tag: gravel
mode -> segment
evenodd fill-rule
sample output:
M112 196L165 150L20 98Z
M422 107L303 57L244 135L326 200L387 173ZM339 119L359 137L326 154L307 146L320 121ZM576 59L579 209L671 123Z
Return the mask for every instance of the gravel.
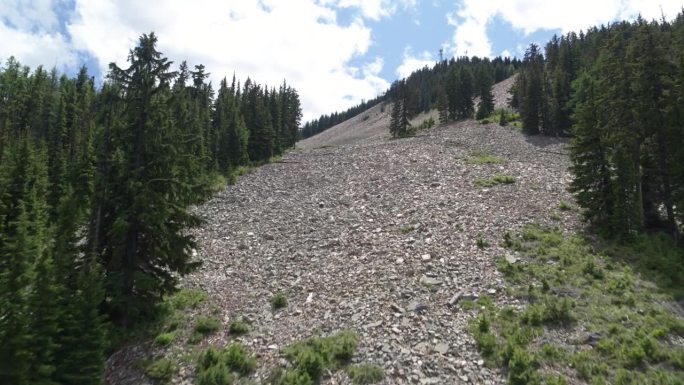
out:
M376 363L385 369L385 384L504 384L500 370L486 368L467 327L475 312L461 309L457 301L487 293L498 303L516 304L515 300L506 297L502 275L495 268L495 258L511 253L499 246L505 231L514 233L527 223L556 225L569 232L580 227L577 212L558 210L560 200L573 201L566 189L569 179L566 142L555 138L523 136L514 128L468 121L424 131L409 139L389 140L385 129L377 128L390 110L376 105L378 117L366 119L375 123L360 128L361 138L339 130L308 139L280 161L254 170L196 210L207 219L205 226L197 231L203 268L183 280L185 286L205 289L226 325L239 316L251 322L251 333L237 338L258 354L259 367L251 377L259 382L284 361L279 348L313 335L353 329L362 337L354 361ZM108 364L108 383L144 383L122 356L149 350L158 355L190 349L179 344L166 349L132 346L112 357ZM507 160L503 165L472 165L465 162L471 152L482 149ZM474 179L490 177L498 172L515 176L516 183L485 188L475 186ZM287 295L288 307L274 312L268 300L279 291ZM341 371L325 378L324 384L350 384L350 380ZM173 383L192 383L193 371L187 363ZM223 331L203 343L226 344L230 337ZM490 242L490 247L480 248L475 244L479 236ZM342 145L320 147L331 142Z

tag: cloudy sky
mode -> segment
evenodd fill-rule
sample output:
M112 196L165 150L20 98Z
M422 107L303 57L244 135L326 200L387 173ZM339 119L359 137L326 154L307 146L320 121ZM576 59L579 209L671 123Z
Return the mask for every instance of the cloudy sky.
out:
M485 56L520 56L530 42L544 43L553 35L621 19L633 19L639 14L650 20L664 15L671 20L684 5L681 0L377 0L0 0L0 59L3 63L10 55L32 67L42 64L72 74L84 63L93 75L102 80L110 61L124 67L127 54L140 34L153 31L159 36L159 49L172 60L205 65L210 72L214 83L234 72L243 79L249 76L261 83L278 86L285 79L299 91L306 119L348 107L383 92L395 78L407 76L413 70L434 63L441 47L448 58L454 55Z

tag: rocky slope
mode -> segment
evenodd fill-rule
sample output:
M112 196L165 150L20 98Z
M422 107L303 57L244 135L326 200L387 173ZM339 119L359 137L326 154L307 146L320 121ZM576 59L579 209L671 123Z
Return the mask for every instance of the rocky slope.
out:
M469 299L488 292L497 302L512 302L504 293L502 277L495 267L495 258L507 252L498 245L503 235L531 222L557 225L569 231L579 226L576 212L558 210L559 201L572 199L566 190L569 179L566 143L552 138L526 138L514 128L468 121L424 131L414 138L387 140L386 113L378 106L347 123L347 132L338 126L306 141L279 162L257 168L198 209L208 222L197 232L204 264L201 270L184 280L184 285L208 291L211 305L225 323L242 316L251 323L251 333L237 338L258 354L259 366L252 378L259 382L283 361L278 349L306 337L347 329L355 330L362 336L355 361L372 362L385 368L385 384L503 384L502 373L485 368L467 328L472 312L448 304L456 294ZM140 374L115 370L136 355L148 354L180 356L191 348L180 341L168 348L136 346L110 359L108 377L111 383L142 383ZM473 182L499 173L515 176L517 182L483 189ZM505 160L502 164L471 164L468 160L474 151L486 151ZM273 313L268 300L276 291L287 294L289 307ZM224 329L199 345L226 344L230 337ZM191 362L184 365L174 383L192 383ZM325 384L346 384L350 381L341 371L326 378ZM477 238L488 241L491 246L479 248Z

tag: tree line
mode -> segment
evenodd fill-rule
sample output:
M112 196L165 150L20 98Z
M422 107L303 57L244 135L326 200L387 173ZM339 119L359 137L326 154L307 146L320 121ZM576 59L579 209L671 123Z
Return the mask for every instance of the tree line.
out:
M545 56L537 45L528 48L514 88L513 103L520 113L524 131L530 134L572 135L571 156L574 179L571 187L588 220L610 236L630 237L641 232L660 229L679 239L684 216L684 14L680 12L674 20L647 21L641 18L633 22L622 22L590 29L585 33L555 37L545 46Z
M142 35L137 46L130 51L126 69L112 63L104 83L99 89L83 67L73 79L39 67L32 71L11 57L0 71L0 384L101 384L105 355L111 345L108 337L114 329L130 329L154 315L155 307L164 296L176 290L179 277L196 269L200 263L193 255L197 243L188 231L202 222L188 207L208 199L217 175L230 175L238 168L266 160L295 145L302 114L297 92L285 83L277 88L267 88L247 79L243 84L222 80L216 94L202 64L190 69L185 61L174 71L171 62L156 49L157 39L154 33Z
M491 85L510 77L522 63L518 59L497 57L493 59L473 57L460 57L437 62L433 67L426 66L413 72L406 78L395 81L385 93L369 101L365 101L343 112L327 114L304 124L302 131L302 138L310 137L351 118L378 104L388 102L401 104L396 109L393 121L404 122L420 113L444 106L444 111L451 107L450 112L442 123L463 118L475 112L475 107L457 107L458 103L472 103L472 97L485 95L484 107L479 113L484 117L493 111L493 97L491 97ZM406 132L405 124L389 129L393 133Z
M441 61L431 68L427 66L412 73L409 77L395 81L386 94L393 105L391 116L390 131L394 137L405 136L408 131L408 120L422 112L427 112L435 108L439 111L440 124L470 118L474 115L481 120L494 112L494 99L492 93L492 85L511 76L521 63L518 59L503 58L499 57L493 59L473 57L460 57ZM479 97L479 102L476 107L473 101L475 97Z

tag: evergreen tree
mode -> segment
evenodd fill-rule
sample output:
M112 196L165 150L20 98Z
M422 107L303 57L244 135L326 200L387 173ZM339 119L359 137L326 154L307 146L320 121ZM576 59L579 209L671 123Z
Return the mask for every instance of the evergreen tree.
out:
M102 242L97 245L100 257L106 269L106 288L110 315L119 324L127 327L140 318L151 314L156 303L166 294L175 290L178 277L188 273L198 265L191 261L191 252L196 243L186 229L199 225L199 220L184 207L194 200L194 190L181 176L186 157L174 134L179 131L169 113L170 82L177 74L168 70L171 64L156 48L157 37L152 33L140 38L139 45L132 50L129 56L130 67L124 70L111 63L109 77L113 83L123 88L126 107L121 125L113 134L111 146L114 157L111 165L108 212L101 215L111 218L107 226L99 231L103 236Z
M494 112L494 97L492 91L493 84L493 80L491 76L485 71L480 77L478 87L478 91L480 98L476 115L476 119L483 119L485 118Z
M457 77L456 90L454 98L456 103L454 107L456 119L465 119L472 118L474 111L473 94L474 96L473 85L473 77L471 72L467 67L463 67L458 70Z

